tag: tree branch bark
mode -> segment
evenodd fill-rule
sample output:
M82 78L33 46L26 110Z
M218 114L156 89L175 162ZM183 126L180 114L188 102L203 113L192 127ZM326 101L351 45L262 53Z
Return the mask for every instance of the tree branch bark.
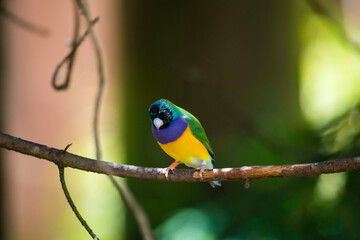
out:
M252 166L246 166L238 168L228 168L216 169L212 171L206 171L200 179L199 172L193 169L179 169L174 171L174 173L169 175L168 181L185 182L204 182L217 180L222 181L265 178L276 177L316 176L321 174L342 172L360 170L360 157L354 157L350 158L340 159L313 163L286 165ZM21 153L50 161L61 167L69 167L81 170L120 177L148 180L159 180L166 181L165 175L165 168L152 168L121 164L95 160L79 156L68 152L18 138L0 132L0 147Z

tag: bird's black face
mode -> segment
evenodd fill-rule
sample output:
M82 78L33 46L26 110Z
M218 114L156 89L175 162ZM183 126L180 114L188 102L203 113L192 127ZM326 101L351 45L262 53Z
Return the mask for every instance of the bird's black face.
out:
M149 112L152 123L156 129L163 129L169 126L173 119L173 116L171 110L168 108L167 107L156 104L155 104L150 107Z

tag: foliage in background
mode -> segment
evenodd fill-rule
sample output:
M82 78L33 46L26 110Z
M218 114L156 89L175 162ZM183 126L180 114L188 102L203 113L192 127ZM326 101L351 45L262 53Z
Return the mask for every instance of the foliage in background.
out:
M148 110L150 104L160 98L167 98L196 115L202 123L214 148L218 167L314 162L336 157L357 155L359 128L357 104L359 97L359 58L326 20L312 12L303 1L207 1L206 6L203 2L183 1L133 1L124 3L125 72L124 94L125 118L123 125L127 164L167 168L172 160L162 152L152 136ZM254 239L263 238L286 239L353 239L360 235L360 220L359 213L360 189L356 186L360 178L357 172L309 178L267 179L253 181L249 190L244 190L241 182L224 182L224 192L214 190L202 183L172 183L129 180L129 184L148 214L159 239L208 239ZM130 213L127 218L127 239L140 238Z

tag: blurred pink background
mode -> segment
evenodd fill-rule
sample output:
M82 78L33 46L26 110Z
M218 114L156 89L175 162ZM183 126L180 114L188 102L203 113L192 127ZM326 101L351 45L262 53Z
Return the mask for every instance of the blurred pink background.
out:
M96 58L89 38L78 49L69 90L56 92L51 85L51 78L56 66L71 49L66 45L72 38L74 21L72 1L38 0L27 1L7 1L3 4L10 10L30 22L50 30L50 35L42 37L24 30L7 19L3 19L4 27L4 77L4 132L21 138L61 149L70 143L74 143L68 151L88 157L95 157L95 151L93 145L92 120L94 109L94 104L98 83L97 66ZM56 166L49 162L13 152L4 151L4 161L6 176L6 192L5 199L6 209L7 239L63 239L60 233L72 229L62 229L57 224L64 211L69 215L69 226L74 225L87 237L77 220L71 211L62 192L58 178L58 171ZM110 126L116 121L106 120L106 111L114 111L104 106L117 106L117 97L119 69L119 41L118 37L119 27L118 1L89 1L91 17L101 16L95 28L104 56L105 77L107 86L102 104L101 117L102 133L118 126ZM85 20L81 16L81 36L84 31L86 24ZM74 191L74 183L67 182L70 192ZM61 71L60 82L64 79L65 71Z

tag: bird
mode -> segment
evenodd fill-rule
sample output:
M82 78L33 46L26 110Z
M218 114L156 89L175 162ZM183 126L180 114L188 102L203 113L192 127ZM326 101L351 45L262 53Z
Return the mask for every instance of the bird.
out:
M177 106L168 100L164 99L160 99L152 104L149 109L149 113L152 124L152 131L157 142L164 151L175 160L166 170L165 176L168 180L169 171L173 172L178 165L183 163L187 166L200 170L200 178L205 170L206 169L215 169L215 156L205 132L201 124L197 118L187 111ZM222 186L220 181L211 181L210 184L213 188Z

